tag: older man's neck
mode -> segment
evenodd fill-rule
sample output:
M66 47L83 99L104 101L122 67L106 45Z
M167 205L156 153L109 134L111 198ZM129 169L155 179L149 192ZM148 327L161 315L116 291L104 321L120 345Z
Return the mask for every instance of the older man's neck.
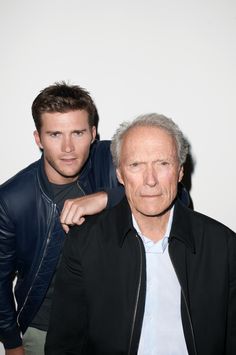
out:
M156 242L160 240L164 237L167 227L170 214L170 210L169 210L162 215L158 216L145 216L136 211L133 214L136 221L142 234L153 241Z

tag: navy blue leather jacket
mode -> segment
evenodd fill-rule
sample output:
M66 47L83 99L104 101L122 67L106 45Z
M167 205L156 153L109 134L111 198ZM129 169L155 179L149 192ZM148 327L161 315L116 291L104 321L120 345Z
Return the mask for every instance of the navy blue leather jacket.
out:
M65 237L59 218L59 212L52 200L45 181L46 177L44 171L42 158L18 173L0 187L0 339L6 348L13 348L21 345L21 333L24 333L40 306L50 283L59 258ZM92 145L89 158L80 175L77 186L87 194L103 189L114 188L118 185L110 153L110 141L96 142ZM16 298L17 308L15 307L12 284L16 275L17 279L14 293ZM112 198L111 204L117 203L116 198Z

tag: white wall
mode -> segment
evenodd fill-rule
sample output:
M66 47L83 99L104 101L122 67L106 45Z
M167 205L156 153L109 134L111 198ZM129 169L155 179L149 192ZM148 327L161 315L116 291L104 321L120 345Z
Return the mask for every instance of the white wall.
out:
M178 123L191 142L193 155L196 163L192 179L191 195L196 209L221 221L236 231L235 205L236 197L235 187L236 177L235 150L236 110L235 100L236 64L236 2L232 0L105 0L96 1L64 0L20 0L8 0L0 3L0 41L1 45L0 66L0 160L1 164L0 183L40 156L33 140L32 132L34 128L30 110L32 101L42 88L59 80L68 80L72 83L78 84L88 89L97 103L100 115L100 134L102 139L110 138L120 122L132 118L138 114L155 111L171 117Z

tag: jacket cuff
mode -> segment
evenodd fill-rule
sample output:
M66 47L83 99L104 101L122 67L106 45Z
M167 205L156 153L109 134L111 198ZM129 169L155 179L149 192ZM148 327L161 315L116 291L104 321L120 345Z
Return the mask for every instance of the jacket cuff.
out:
M5 335L1 340L5 349L12 349L18 347L22 345L22 340L19 329L15 329L16 330L12 330L10 333Z

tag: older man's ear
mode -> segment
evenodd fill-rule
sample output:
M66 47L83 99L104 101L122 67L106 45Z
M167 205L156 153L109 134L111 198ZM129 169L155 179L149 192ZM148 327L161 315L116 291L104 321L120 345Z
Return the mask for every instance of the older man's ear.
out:
M123 182L122 174L119 168L116 168L116 173L118 181L123 185L124 185L124 180Z
M180 168L179 175L178 183L179 182L181 182L183 178L184 174L184 169L182 165Z

